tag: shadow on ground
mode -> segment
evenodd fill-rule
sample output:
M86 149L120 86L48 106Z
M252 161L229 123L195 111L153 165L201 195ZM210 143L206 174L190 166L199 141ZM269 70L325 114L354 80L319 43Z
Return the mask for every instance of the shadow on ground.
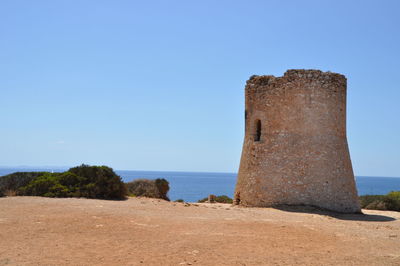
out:
M361 214L345 214L331 211L322 209L317 207L309 206L291 206L283 205L281 206L276 206L275 208L283 211L290 212L307 213L327 216L338 219L343 220L357 221L376 222L387 222L396 220L395 218L388 216L383 215L367 214L359 213Z

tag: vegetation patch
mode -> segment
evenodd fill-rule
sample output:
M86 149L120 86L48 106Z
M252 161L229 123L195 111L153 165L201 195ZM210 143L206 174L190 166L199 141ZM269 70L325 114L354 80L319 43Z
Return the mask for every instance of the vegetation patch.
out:
M169 183L166 179L162 178L163 179L148 180L150 179L139 179L126 183L127 190L129 195L139 197L139 196L153 198L158 198L162 199L167 200L169 201L168 194L167 196L169 189Z
M227 203L232 204L233 202L232 198L229 197L225 195L220 195L222 196L216 196L212 199L214 199L214 202L221 203ZM208 197L198 200L198 203L201 203L208 202Z
M178 202L182 203L186 202L182 199L178 199L173 202Z
M106 166L91 166L83 165L69 169L68 171L61 173L37 172L19 172L0 177L0 193L4 193L7 191L13 191L16 195L31 196L60 197L79 197L103 199L125 199L126 195L126 188L120 177L114 173L113 169Z
M16 172L11 174L0 177L0 193L4 194L5 195L7 191L15 191L17 195L18 189L29 184L32 181L40 176L44 175L47 172Z
M371 195L359 196L360 200L361 208L367 209L378 210L383 210L400 211L400 191L393 191L385 195Z

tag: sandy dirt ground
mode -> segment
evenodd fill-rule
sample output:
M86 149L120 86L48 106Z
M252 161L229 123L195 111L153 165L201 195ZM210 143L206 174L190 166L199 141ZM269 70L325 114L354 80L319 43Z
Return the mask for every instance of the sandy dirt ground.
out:
M0 199L0 265L400 265L400 212L364 211L365 215L345 215L295 208L281 210L269 208L251 208L233 207L228 204L193 204L175 203L152 199L134 198L124 201L112 201L81 199L57 199L34 197L9 197Z

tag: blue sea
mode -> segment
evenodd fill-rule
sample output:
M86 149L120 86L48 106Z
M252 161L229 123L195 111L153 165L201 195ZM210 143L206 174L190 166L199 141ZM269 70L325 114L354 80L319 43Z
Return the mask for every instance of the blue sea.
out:
M200 172L174 172L152 171L139 171L118 170L114 171L120 176L125 183L140 178L153 179L160 178L164 178L168 180L170 184L169 196L171 200L182 199L188 202L193 202L206 197L210 194L221 195L227 195L232 198L233 196L237 173L222 173ZM376 194L386 194L391 191L395 190L400 191L400 177L380 177L356 176L356 182L359 195ZM55 172L68 170L67 169L29 168L0 168L0 176L19 171L53 171Z

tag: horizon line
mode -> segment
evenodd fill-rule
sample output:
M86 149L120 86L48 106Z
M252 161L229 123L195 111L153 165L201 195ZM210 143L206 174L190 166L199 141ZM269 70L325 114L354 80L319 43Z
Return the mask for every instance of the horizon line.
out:
M148 172L180 172L185 173L183 172L194 173L223 173L234 174L238 174L238 172L216 171L200 171L196 170L192 171L178 170L146 170L122 169L118 169L111 167L114 171L127 171ZM9 168L14 169L12 168L19 169L58 169L58 170L71 168L76 166L31 166L27 165L13 166L6 166L0 165L0 169L5 169ZM400 176L382 176L360 175L354 174L355 177L379 177L396 178L400 178Z

